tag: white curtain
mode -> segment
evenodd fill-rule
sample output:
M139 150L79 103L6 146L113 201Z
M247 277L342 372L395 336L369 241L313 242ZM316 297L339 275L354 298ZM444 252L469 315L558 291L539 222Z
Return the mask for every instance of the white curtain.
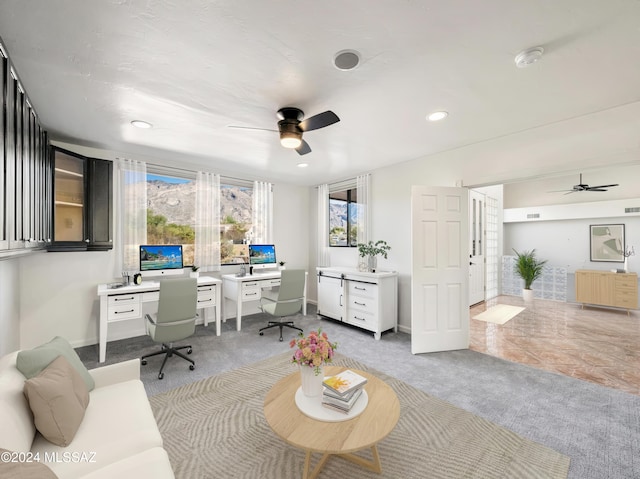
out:
M116 182L117 214L118 221L115 247L116 255L114 277L121 277L122 271L133 272L139 270L139 245L147 243L147 190L146 163L127 159L117 159L116 164L117 169Z
M357 243L367 243L371 238L371 205L370 194L371 174L358 175L356 179L357 197Z
M273 243L273 202L272 183L255 181L253 188L253 202L252 223L253 225L251 242L254 244L269 244Z
M212 173L198 171L196 178L196 196L195 241L194 264L200 267L202 271L209 271L220 270L220 233L219 229L220 221L220 176Z
M329 243L328 245L329 235L329 188L328 184L318 185L317 200L317 267L330 266Z

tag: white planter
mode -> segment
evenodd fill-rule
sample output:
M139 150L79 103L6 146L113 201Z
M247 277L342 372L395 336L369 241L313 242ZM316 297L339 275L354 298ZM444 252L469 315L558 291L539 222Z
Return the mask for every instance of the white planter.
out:
M534 291L530 289L523 289L522 291L522 295L524 300L526 303L535 301L534 300Z
M199 276L199 272L190 272L190 278L198 278Z

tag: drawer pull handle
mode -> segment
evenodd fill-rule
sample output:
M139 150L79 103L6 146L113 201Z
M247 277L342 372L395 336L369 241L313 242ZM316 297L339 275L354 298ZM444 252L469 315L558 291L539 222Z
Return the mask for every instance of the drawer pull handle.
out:
M354 286L354 289L364 291L366 291L366 288L362 287Z
M198 292L199 291L212 291L212 288L210 287L205 289L203 288L199 288Z
M205 302L209 302L213 300L211 299L206 299L204 300L198 300L198 303Z
M356 316L354 316L354 319L358 320L365 321L365 318L361 318Z
M115 298L115 301L127 301L135 299L135 298L133 295L132 297L124 298Z
M253 293L246 293L247 297L249 295L254 295L258 294L255 292L251 292Z
M126 311L115 311L115 314L121 314L130 313L136 311L133 309Z
M354 301L354 304L361 306L366 306L366 304L364 303L360 303L356 301Z

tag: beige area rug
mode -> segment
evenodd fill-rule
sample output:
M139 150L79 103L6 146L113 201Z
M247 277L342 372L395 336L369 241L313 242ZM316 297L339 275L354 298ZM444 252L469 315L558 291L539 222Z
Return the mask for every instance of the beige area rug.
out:
M502 325L504 324L524 310L526 308L510 305L502 304L498 304L475 316L473 316L473 319L484 321Z
M298 479L303 476L304 452L285 443L272 432L263 415L263 401L271 386L281 378L298 370L289 362L290 354L284 353L261 362L183 386L149 398L177 479L211 478L278 479ZM439 399L430 396L399 380L381 373L342 355L337 355L334 364L372 372L385 381L396 391L401 405L401 415L395 430L378 445L383 469L382 475L367 471L339 457L330 457L318 478L400 478L407 479L510 478L567 478L569 458ZM370 450L361 454L370 459ZM321 456L314 453L314 462Z

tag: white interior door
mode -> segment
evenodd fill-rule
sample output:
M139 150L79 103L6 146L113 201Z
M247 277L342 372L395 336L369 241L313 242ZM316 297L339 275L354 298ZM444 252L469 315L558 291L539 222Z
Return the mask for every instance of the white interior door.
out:
M469 239L468 192L467 188L456 188L413 186L412 191L412 253L411 346L413 354L469 348L468 282L469 278Z
M486 202L485 195L476 191L472 190L469 193L469 305L477 304L485 300L485 230Z

